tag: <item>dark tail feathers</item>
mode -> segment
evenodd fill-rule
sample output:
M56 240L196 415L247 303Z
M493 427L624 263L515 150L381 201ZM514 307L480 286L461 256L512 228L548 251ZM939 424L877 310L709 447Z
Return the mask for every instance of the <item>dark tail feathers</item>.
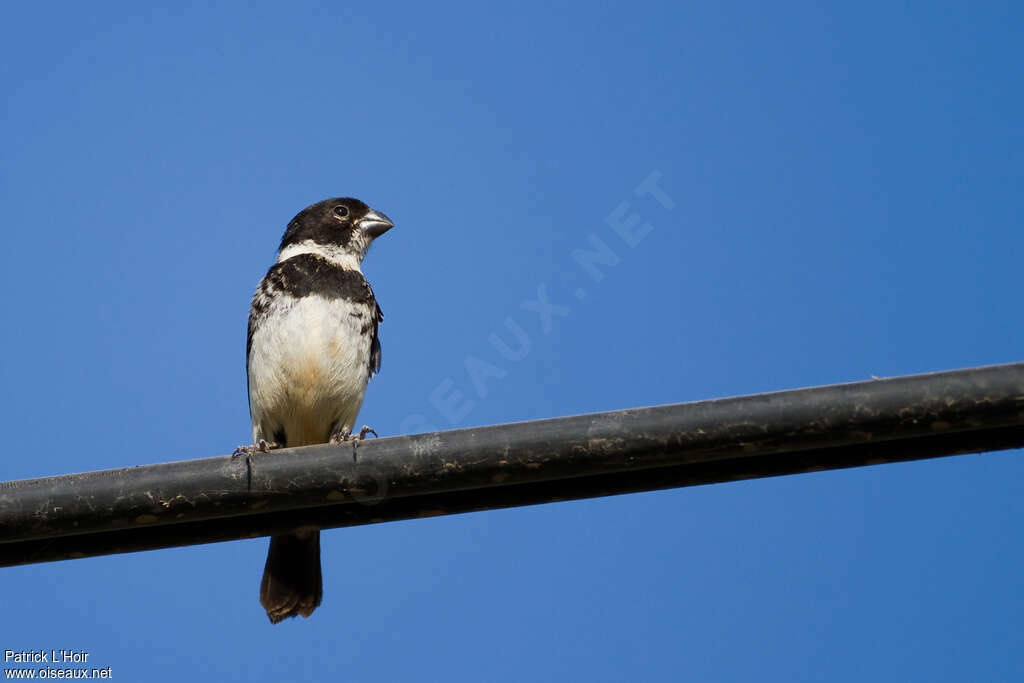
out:
M260 587L260 601L272 623L278 623L284 619L298 615L309 617L322 600L322 581L320 555L320 532L316 531L271 537L267 559Z

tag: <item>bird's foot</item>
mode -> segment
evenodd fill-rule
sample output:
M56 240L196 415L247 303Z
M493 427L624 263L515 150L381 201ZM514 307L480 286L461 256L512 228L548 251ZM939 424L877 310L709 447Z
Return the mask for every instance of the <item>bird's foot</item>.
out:
M379 438L375 430L368 426L364 425L357 434L353 435L351 431L347 429L336 432L330 436L330 444L339 444L348 442L352 442L353 456L353 461L357 460L357 443L366 439L368 434L372 434Z
M279 448L280 444L273 442L268 442L261 438L257 443L248 446L240 445L232 452L232 457L236 457L244 455L250 460L257 452L266 453L273 449Z
M251 491L252 483L252 475L254 468L254 455L259 452L267 454L270 450L281 447L279 443L273 442L268 442L261 438L257 443L248 446L242 445L237 447L231 456L232 460L240 456L244 456L246 464L247 484L247 488Z

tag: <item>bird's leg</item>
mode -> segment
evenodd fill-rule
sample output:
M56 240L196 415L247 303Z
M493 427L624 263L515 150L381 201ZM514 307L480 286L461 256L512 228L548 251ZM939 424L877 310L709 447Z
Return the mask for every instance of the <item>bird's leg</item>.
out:
M247 472L247 487L251 491L252 475L254 467L254 456L257 452L266 453L273 449L281 447L279 443L273 442L268 442L264 439L260 439L257 443L247 446L239 445L231 455L232 459L244 455L245 457Z
M339 430L331 434L329 441L332 444L339 444L347 442L352 439L351 431L347 429Z
M281 447L279 443L273 442L268 442L261 438L257 443L248 446L240 445L232 452L232 457L236 457L241 455L245 455L250 459L258 452L267 453L271 450Z
M358 442L366 439L367 435L371 433L376 437L379 435L370 427L364 425L357 435L353 435L350 429L342 429L332 434L330 438L330 443L337 444L348 442L352 442L353 456L353 461L357 461L357 446Z
M334 444L339 444L348 442L352 442L353 454L353 461L357 460L355 440L350 430L346 428L343 428L331 434L329 443Z

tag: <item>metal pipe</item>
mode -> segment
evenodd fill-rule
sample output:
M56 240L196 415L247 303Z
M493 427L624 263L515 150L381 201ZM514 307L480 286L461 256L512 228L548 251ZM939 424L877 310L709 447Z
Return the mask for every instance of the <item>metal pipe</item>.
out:
M328 528L666 488L1019 447L1024 445L1024 363L1012 364L723 399L372 440L353 446L320 445L257 454L250 467L245 458L228 456L0 483L0 566L262 536L305 526Z

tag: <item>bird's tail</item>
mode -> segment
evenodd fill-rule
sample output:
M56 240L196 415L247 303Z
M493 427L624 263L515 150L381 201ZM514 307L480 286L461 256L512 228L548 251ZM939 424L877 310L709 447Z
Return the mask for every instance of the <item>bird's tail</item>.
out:
M320 532L318 530L271 537L267 559L260 587L260 601L272 623L278 623L284 619L298 615L309 617L322 600L322 581L320 555Z

